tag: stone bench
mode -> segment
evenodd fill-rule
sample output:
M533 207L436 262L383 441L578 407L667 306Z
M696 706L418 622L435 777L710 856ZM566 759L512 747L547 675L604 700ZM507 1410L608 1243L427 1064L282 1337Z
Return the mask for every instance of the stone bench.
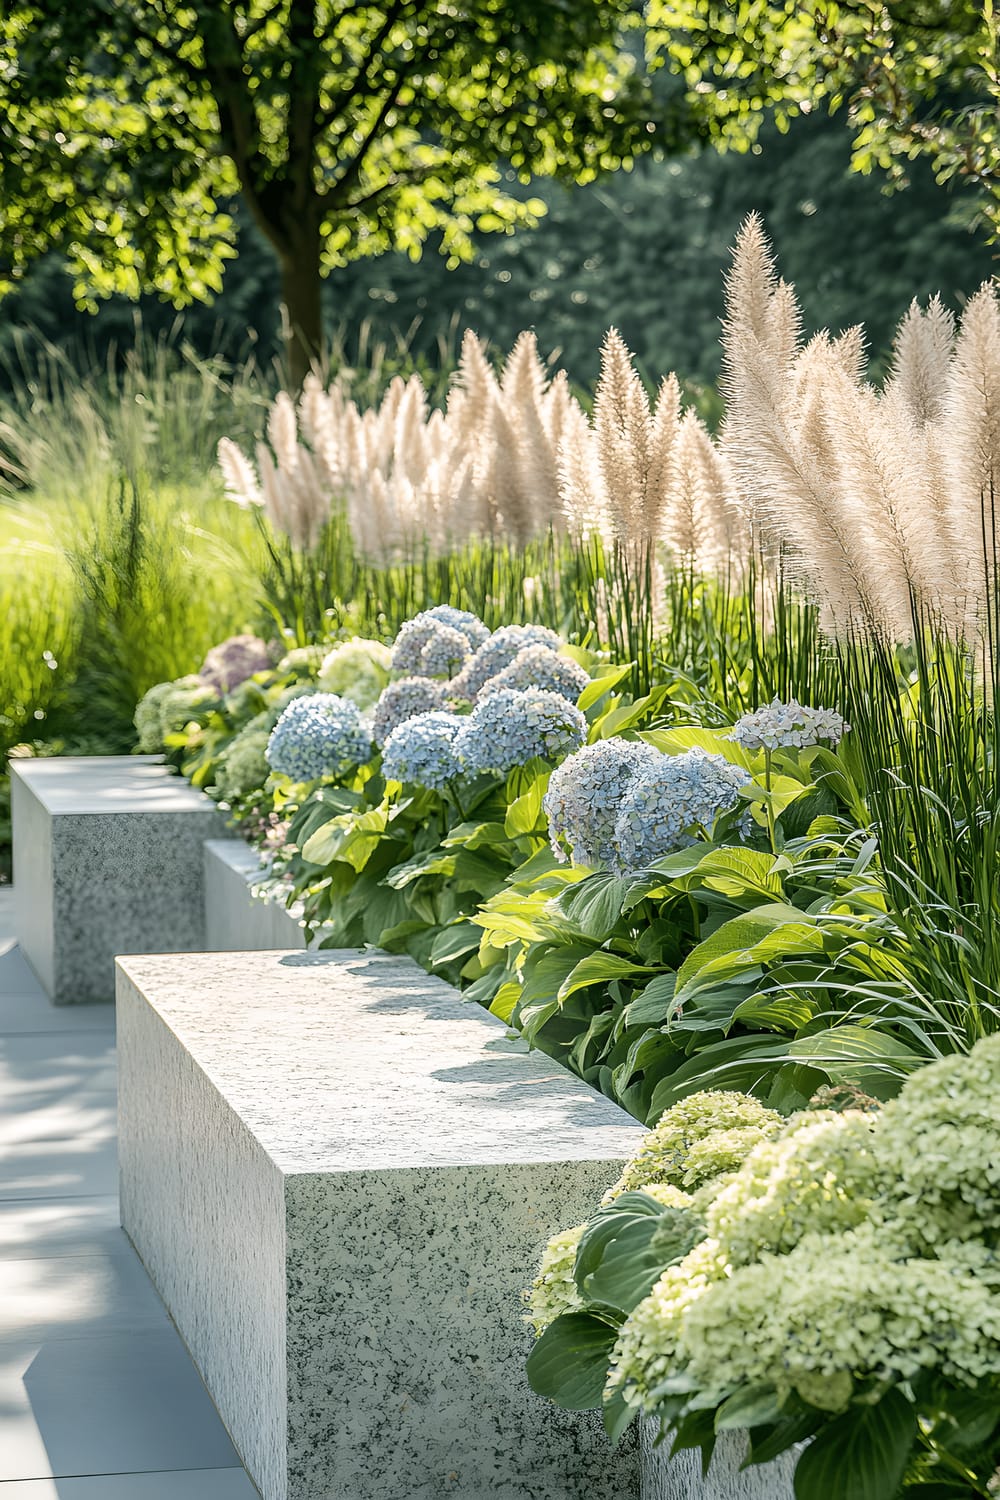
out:
M800 1447L786 1453L773 1462L741 1470L740 1466L747 1451L747 1440L744 1433L737 1431L724 1432L719 1435L708 1475L703 1474L701 1449L685 1450L670 1458L670 1439L656 1446L658 1424L648 1420L641 1425L641 1500L794 1500L793 1478Z
M530 1392L523 1367L531 1336L523 1321L520 1293L550 1232L584 1218L641 1139L642 1129L610 1102L538 1053L528 1054L501 1023L405 959L370 952L250 953L128 958L119 963L120 1148L122 1219L198 1366L249 1472L267 1500L623 1500L638 1492L638 1452L633 1442L613 1454L595 1417L559 1411Z
M306 947L305 933L296 914L277 902L253 895L254 882L261 878L260 862L255 851L241 840L209 840L204 846L205 948L210 951L287 950Z
M175 952L204 948L203 841L226 836L225 824L214 803L153 756L16 759L10 765L15 879L15 918L22 948L55 1004L114 999L114 956L124 953Z

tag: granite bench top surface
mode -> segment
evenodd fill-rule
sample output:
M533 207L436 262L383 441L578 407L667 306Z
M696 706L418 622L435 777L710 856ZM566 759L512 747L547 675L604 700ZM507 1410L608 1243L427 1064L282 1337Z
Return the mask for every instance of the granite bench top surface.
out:
M231 839L214 839L205 841L205 848L211 856L233 870L247 876L264 872L257 850L243 839L238 837Z
M55 815L104 814L158 812L213 811L215 805L204 793L193 787L157 756L67 757L14 759L11 763L11 773L23 781L46 810Z
M330 953L271 952L146 956L119 960L119 967L285 1175L402 1168L509 1164L579 1160L618 1161L636 1152L643 1129L613 1103L540 1053L528 1053L500 1021L403 957L339 949Z

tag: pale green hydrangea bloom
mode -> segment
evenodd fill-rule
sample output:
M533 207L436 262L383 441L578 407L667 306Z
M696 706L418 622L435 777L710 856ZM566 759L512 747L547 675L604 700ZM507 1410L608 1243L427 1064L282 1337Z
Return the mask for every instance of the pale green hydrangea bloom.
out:
M705 1239L676 1265L668 1268L659 1279L649 1296L637 1305L621 1329L612 1357L607 1393L623 1392L631 1404L649 1410L654 1409L649 1394L668 1376L676 1373L683 1360L682 1340L685 1314L728 1270L716 1242Z
M784 1122L781 1116L747 1095L731 1091L703 1091L690 1096L668 1110L645 1138L637 1156L627 1165L619 1181L608 1191L603 1201L607 1204L624 1191L645 1188L648 1183L666 1183L689 1190L739 1165L758 1143L777 1134ZM725 1137L713 1145L715 1137Z
M683 1294L678 1293L669 1270L623 1328L615 1358L615 1383L629 1385L629 1399L641 1407L662 1375L682 1368L708 1402L721 1399L737 1385L766 1384L780 1393L793 1388L806 1398L826 1407L846 1404L855 1377L905 1381L930 1368L968 1385L1000 1372L1000 1281L996 1255L985 1247L958 1246L932 1260L912 1257L878 1225L868 1223L839 1235L809 1234L787 1255L764 1254L759 1262L710 1278L686 1273ZM707 1239L691 1256L710 1248L719 1253L718 1243ZM669 1371L663 1367L663 1351L670 1350ZM824 1399L816 1402L823 1381L828 1382Z
M916 1227L924 1243L1000 1230L1000 1033L979 1042L969 1056L948 1056L910 1076L898 1097L884 1108L879 1125L879 1151L894 1212Z
M577 1289L573 1274L578 1244L587 1225L581 1224L558 1234L549 1241L543 1252L538 1272L525 1296L528 1308L527 1319L538 1336L558 1317L565 1313L578 1311L585 1305Z
M277 662L276 671L282 675L295 675L312 679L317 677L329 652L329 648L322 645L307 645L307 646L292 648Z
M718 1240L730 1264L747 1265L765 1251L787 1252L809 1232L852 1228L870 1216L878 1173L872 1143L876 1119L865 1112L814 1111L800 1114L778 1138L757 1144L731 1179L718 1192L706 1215L709 1235Z
M155 753L163 749L166 736L173 733L180 733L192 719L198 718L218 702L218 693L199 676L191 674L169 682L157 684L149 690L137 706L134 721L139 737L139 749L145 753Z
M363 711L372 708L388 683L391 665L391 651L379 641L362 638L352 638L333 647L324 658L319 671L318 685L319 691L347 698Z
M138 736L138 749L144 753L156 753L162 749L163 732L162 727L162 703L173 691L175 684L169 681L159 683L150 688L137 705L133 720Z
M215 769L215 786L222 800L231 803L263 787L268 777L270 770L265 754L270 732L270 715L263 714L246 726L230 743L217 762Z

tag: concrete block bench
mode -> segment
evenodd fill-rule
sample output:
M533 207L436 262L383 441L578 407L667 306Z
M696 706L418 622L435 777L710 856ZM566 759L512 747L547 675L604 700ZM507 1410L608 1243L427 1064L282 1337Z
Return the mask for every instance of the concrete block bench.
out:
M277 902L253 896L253 884L261 875L259 860L255 851L241 840L209 840L204 846L205 948L210 951L287 950L306 947L305 934L294 911L290 911Z
M250 1474L267 1500L627 1500L638 1493L638 1452L634 1442L615 1454L592 1416L559 1411L529 1392L523 1368L530 1337L519 1295L551 1230L583 1218L642 1138L641 1128L614 1105L545 1058L509 1040L503 1025L407 960L365 951L127 958L119 963L120 1148L122 1220L180 1330Z
M55 1004L114 1000L114 957L120 953L181 951L204 948L203 841L226 836L225 824L214 803L153 756L16 759L11 763L15 917L22 948Z
M641 1434L641 1500L794 1500L793 1475L800 1449L783 1454L774 1462L741 1470L740 1466L747 1450L745 1433L737 1431L723 1432L719 1436L708 1475L703 1475L701 1450L685 1450L670 1458L670 1439L655 1447L658 1425L652 1422L644 1422Z

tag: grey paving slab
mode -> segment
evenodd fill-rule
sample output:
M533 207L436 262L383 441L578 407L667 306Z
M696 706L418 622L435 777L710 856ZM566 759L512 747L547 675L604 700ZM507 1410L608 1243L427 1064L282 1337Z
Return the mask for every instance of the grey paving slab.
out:
M45 995L41 983L13 936L9 933L1 933L0 938L0 993L17 995Z
M168 1327L167 1315L139 1260L126 1244L114 1251L72 1257L32 1258L5 1261L0 1272L0 1345L31 1339L55 1338L64 1339Z
M109 1195L90 1198L56 1198L0 1203L0 1261L84 1255L110 1251L130 1251L129 1242L120 1227L117 1196Z
M241 1468L168 1472L0 1482L0 1500L258 1500L259 1493Z
M0 1346L0 1480L29 1480L49 1477L124 1474L177 1470L230 1469L239 1466L236 1454L176 1332L169 1329L71 1339L35 1340Z
M18 1107L31 1108L33 1097L37 1092L47 1097L55 1093L68 1094L74 1090L116 1089L115 1045L113 1037L106 1030L90 1034L25 1034L0 1037L0 1101L6 1106L17 1101Z
M74 1006L55 1007L42 995L17 995L0 992L0 1035L43 1034L93 1032L114 1036L114 1015L112 1007L98 1004L82 1004Z
M0 1482L0 1500L258 1500L259 1493L241 1468L173 1471L168 1472Z
M0 1146L10 1146L78 1137L93 1140L114 1141L116 1133L116 1101L113 1089L95 1092L84 1092L40 1102L35 1107L22 1111L15 1108L0 1108Z
M45 1140L0 1147L0 1201L61 1197L88 1197L116 1193L118 1185L117 1145L115 1141L96 1137L53 1141Z
M81 1138L113 1139L116 1128L116 1085L113 1037L109 1034L85 1034L78 1036L37 1034L0 1037L0 1147L36 1141Z

